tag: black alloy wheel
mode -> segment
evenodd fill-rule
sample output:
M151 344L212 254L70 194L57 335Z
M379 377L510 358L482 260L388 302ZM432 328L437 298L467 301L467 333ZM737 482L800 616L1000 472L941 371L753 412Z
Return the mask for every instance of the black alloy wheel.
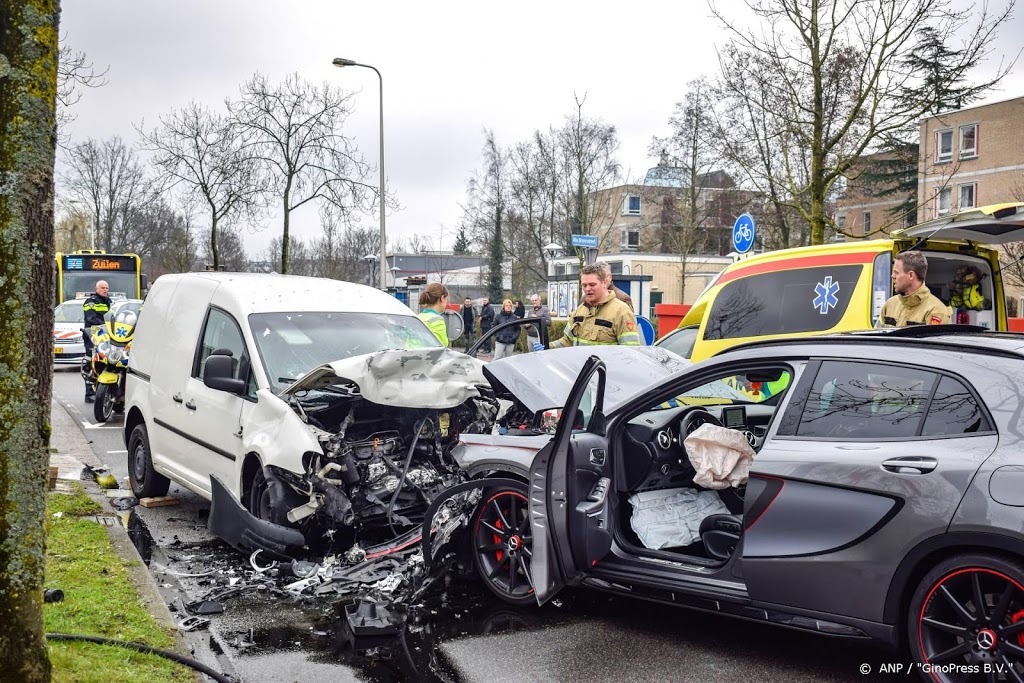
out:
M953 557L943 562L926 575L915 592L908 616L909 644L919 671L929 680L939 683L952 683L964 681L1001 681L1024 683L1024 564L994 556L972 554Z
M143 423L135 426L130 435L128 445L128 451L129 481L132 491L137 498L158 497L166 495L169 489L170 483L169 479L155 471L152 461L147 429Z
M535 602L534 590L530 566L532 555L532 535L528 514L528 500L524 494L515 490L505 489L485 492L485 502L481 504L475 516L473 527L474 561L481 578L489 590L501 599L511 604L524 605Z
M94 406L94 417L97 423L102 424L107 422L113 414L115 399L116 401L116 385L104 384L98 384L96 390Z

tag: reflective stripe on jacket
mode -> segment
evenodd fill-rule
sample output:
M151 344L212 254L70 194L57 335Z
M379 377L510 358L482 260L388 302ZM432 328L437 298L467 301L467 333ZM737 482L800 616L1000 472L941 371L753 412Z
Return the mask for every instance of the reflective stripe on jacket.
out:
M567 325L563 337L551 343L552 348L571 346L602 345L640 345L640 339L634 314L626 304L616 298L614 293L609 292L605 300L594 307L583 304L578 307Z

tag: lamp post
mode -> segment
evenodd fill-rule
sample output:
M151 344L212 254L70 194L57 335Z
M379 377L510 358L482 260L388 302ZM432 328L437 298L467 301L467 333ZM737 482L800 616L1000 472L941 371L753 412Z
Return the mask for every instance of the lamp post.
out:
M644 315L644 304L642 294L643 274L643 265L639 263L632 268L639 269L640 273L639 274L640 278L639 283L639 291L638 295L639 301L639 306L641 313L641 317L648 317Z
M372 69L377 74L379 81L379 209L380 213L379 258L381 263L379 285L381 290L386 290L385 267L387 262L386 257L385 202L384 142L383 94L383 83L381 74L378 69L371 65L359 63L352 60L338 57L334 59L332 63L339 68L354 66Z
M389 269L392 277L392 285L397 291L397 274L402 270L397 266L393 266Z
M377 254L369 253L362 258L366 261L368 270L368 285L373 287L374 266L378 258Z

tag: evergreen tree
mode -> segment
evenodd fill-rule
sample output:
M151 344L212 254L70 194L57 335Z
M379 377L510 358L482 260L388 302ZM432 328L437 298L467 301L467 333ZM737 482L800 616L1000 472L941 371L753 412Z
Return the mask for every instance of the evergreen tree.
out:
M467 254L470 250L470 243L464 227L460 227L457 234L456 239L452 248L454 254Z
M504 297L503 279L504 259L504 251L502 241L502 216L500 212L496 212L493 236L490 245L490 255L488 265L486 285L488 296L492 302L500 303Z

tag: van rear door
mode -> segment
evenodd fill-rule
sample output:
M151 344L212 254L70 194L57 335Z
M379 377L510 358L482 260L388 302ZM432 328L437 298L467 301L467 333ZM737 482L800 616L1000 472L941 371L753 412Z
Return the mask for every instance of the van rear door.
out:
M901 230L893 231L892 237L898 239L928 240L935 239L947 241L960 240L993 245L1024 241L1024 203L1006 203L972 209L955 214L941 217Z

